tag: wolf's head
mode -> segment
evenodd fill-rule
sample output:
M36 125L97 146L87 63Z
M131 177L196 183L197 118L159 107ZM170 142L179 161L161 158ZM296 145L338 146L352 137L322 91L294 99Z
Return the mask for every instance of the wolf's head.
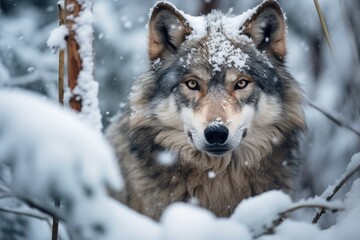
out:
M152 69L136 88L134 97L137 110L148 112L168 128L177 128L191 144L195 148L210 155L220 156L241 148L241 142L262 151L262 145L270 145L284 140L287 132L292 132L305 126L301 108L301 91L284 66L286 51L285 35L286 28L283 14L277 2L272 0L267 0L258 6L238 16L226 16L216 11L208 15L197 17L190 16L176 9L173 5L163 2L158 3L152 10L149 25L149 57L153 62ZM147 109L141 109L141 105L148 105ZM141 95L136 95L140 91Z

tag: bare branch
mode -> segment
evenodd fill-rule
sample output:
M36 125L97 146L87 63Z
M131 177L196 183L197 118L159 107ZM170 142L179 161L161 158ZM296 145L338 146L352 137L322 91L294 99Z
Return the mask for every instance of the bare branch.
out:
M59 52L59 64L58 62L59 68L58 87L58 94L59 102L62 106L64 103L64 51L62 48ZM65 13L63 9L61 4L58 4L59 23L59 26L61 26L65 24Z
M9 213L20 215L34 218L41 220L48 221L48 218L45 216L39 215L34 213L21 211L19 210L12 209L0 207L0 212L4 212Z
M14 214L18 215L32 218L44 221L46 221L46 222L50 228L50 229L52 228L52 224L50 220L50 217L46 216L47 215L42 215L35 213L31 211L27 211L15 209L7 208L0 207L0 212L11 213L9 214ZM60 239L61 239L60 235L59 238ZM13 197L15 196L10 196Z
M31 200L18 197L18 198L26 203L31 207L35 208L41 212L42 212L52 217L56 217L61 221L65 222L65 220L63 214L55 208L53 207L48 206L48 207L41 206L35 202Z
M58 79L58 98L60 105L64 105L64 51L62 48L59 52L59 60L58 64L59 68ZM52 235L52 240L58 240L59 220L58 216L53 216ZM65 25L65 12L63 8L62 4L58 3L58 12L59 26ZM55 202L55 207L59 208L60 206L60 200L56 199Z
M321 113L325 116L330 120L334 122L335 124L339 126L347 129L354 133L358 136L360 137L360 130L358 130L353 127L345 121L346 120L341 119L333 114L330 113L322 109L309 100L307 100L308 105L313 108L320 112Z
M53 217L52 234L52 240L57 240L58 238L59 221L59 218L56 216ZM55 200L55 207L59 208L60 206L60 202L59 200Z
M0 199L7 198L16 197L12 194L2 194L1 196L0 194Z
M43 81L54 82L53 80L57 79L56 78L55 72L53 73L37 70L37 71L33 73L15 77L12 77L11 80L8 81L4 83L4 86L16 86L30 84L36 82Z

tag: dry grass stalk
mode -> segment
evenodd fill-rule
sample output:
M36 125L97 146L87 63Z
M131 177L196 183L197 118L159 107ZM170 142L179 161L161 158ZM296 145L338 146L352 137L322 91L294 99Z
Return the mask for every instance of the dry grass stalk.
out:
M318 2L318 0L314 0L314 2L317 12L325 37L330 49L332 55L335 60L336 58L335 49L332 41L331 36L329 31L323 14L320 6Z

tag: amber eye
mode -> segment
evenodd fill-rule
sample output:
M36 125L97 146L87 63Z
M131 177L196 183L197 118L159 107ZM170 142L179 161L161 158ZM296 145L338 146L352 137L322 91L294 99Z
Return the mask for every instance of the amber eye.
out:
M242 89L246 88L249 82L249 81L245 79L241 79L238 81L237 82L234 87L235 90Z
M185 82L186 86L191 90L198 90L199 92L200 88L200 87L197 81L193 80L189 80Z

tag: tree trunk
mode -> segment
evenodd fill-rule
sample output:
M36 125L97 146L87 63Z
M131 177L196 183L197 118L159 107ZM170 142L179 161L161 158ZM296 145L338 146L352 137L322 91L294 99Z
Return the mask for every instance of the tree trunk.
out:
M79 46L76 40L75 36L75 32L73 28L74 23L74 19L78 17L81 7L77 0L65 0L65 11L67 26L69 33L67 41L68 70L68 86L72 92L77 85L78 76L81 70L82 62L79 53ZM69 101L70 107L75 110L80 112L82 105L82 100L80 96L76 95L72 95Z

